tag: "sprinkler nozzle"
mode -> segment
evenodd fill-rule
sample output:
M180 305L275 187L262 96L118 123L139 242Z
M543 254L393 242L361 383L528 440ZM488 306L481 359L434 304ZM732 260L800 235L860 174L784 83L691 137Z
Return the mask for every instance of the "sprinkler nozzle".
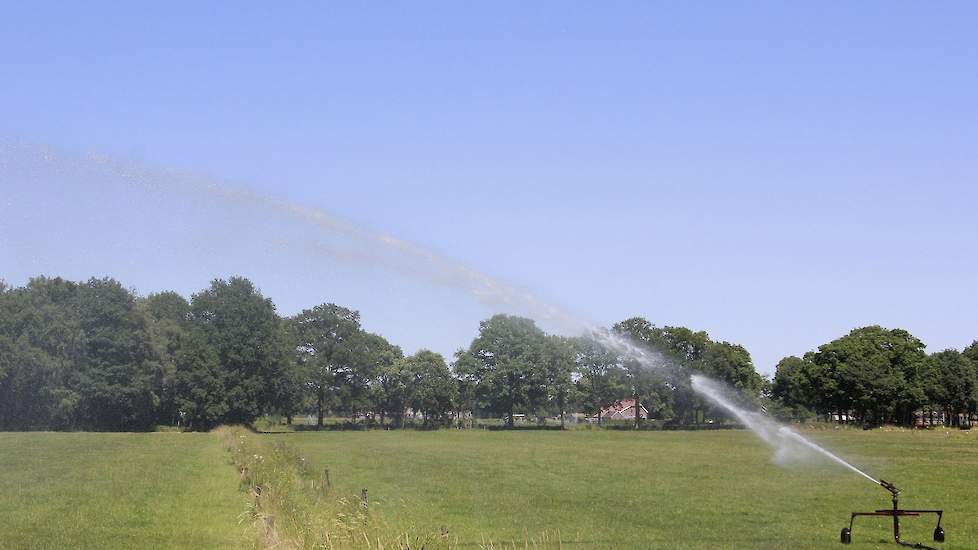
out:
M894 498L902 491L896 487L891 483L881 479L879 482L881 486L893 494Z

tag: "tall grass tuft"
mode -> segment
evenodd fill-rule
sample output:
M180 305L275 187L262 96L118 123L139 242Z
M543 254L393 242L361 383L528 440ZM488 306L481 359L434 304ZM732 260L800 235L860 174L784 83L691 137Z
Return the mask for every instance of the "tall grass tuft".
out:
M249 494L250 502L249 518L255 534L255 548L297 550L313 549L338 550L357 548L381 550L394 549L412 550L424 548L434 550L459 548L458 541L442 533L405 532L394 529L383 519L383 514L360 495L334 494L326 472L313 472L305 459L282 441L272 443L241 427L221 427L216 430L240 475L240 488Z

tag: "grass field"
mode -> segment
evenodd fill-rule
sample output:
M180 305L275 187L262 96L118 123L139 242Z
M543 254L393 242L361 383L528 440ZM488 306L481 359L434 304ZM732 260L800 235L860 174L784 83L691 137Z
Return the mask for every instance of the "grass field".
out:
M77 549L237 548L245 544L245 529L239 522L239 517L248 504L238 487L237 478L218 439L210 434L153 433L143 434L78 433L0 433L0 548Z
M463 544L559 539L563 545L587 548L839 548L838 531L848 524L849 511L878 509L889 505L888 492L841 468L829 465L787 471L771 464L771 452L746 431L696 432L489 432L483 431L389 432L286 433L266 436L296 446L318 468L329 467L336 486L352 495L365 486L388 520L400 527L436 531L444 526ZM978 433L816 431L811 436L904 489L903 507L944 507L948 541L942 549L978 548ZM892 540L890 526L883 518L862 518L855 526L853 548L877 548ZM930 542L934 523L930 518L904 518L904 539Z
M308 432L251 436L264 443L283 442L301 452L317 471L329 466L335 494L358 495L361 488L369 488L371 512L379 514L395 530L438 533L444 525L461 547L477 548L490 541L497 547L549 540L570 548L715 548L774 549L839 548L838 533L852 510L871 510L888 505L885 491L836 466L785 470L771 464L770 452L748 432L640 432L610 431L514 432L474 431ZM256 539L247 515L249 502L217 434L82 434L24 433L0 435L0 548L249 548ZM948 550L978 548L978 433L850 431L814 431L813 438L905 489L905 507L945 507L948 542L939 546ZM852 548L894 548L886 521L869 519L857 523ZM928 518L907 518L904 523L906 539L929 542L934 523Z

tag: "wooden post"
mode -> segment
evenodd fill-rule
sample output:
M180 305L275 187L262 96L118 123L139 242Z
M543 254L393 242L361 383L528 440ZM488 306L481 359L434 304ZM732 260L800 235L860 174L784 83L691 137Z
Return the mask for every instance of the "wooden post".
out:
M324 490L328 491L331 487L331 482L330 477L329 468L325 468L324 471Z
M363 488L361 492L361 502L363 507L366 508L368 507L368 492L367 488Z

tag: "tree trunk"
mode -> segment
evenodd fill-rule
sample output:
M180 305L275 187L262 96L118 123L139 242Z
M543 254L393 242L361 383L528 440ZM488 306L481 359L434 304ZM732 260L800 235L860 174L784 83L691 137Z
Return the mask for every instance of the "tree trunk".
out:
M565 427L565 418L564 403L565 399L563 394L561 394L559 399L560 415L560 426L562 431Z
M508 376L509 389L508 410L508 415L507 424L509 428L514 428L515 383L514 377L511 372Z
M317 395L317 428L323 428L324 414L325 391L321 386Z
M293 416L290 412L290 414L287 414L287 425L291 426L293 423Z

